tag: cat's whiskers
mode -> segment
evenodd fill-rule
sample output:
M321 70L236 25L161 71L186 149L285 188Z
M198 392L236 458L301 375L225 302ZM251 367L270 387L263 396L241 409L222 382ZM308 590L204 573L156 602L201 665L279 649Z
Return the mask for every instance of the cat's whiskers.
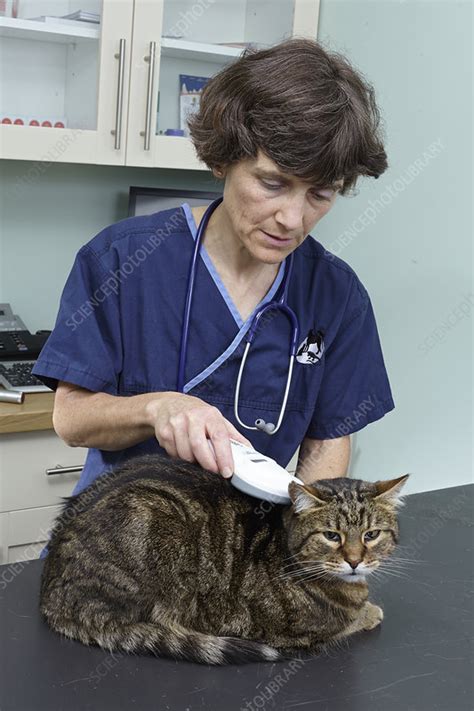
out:
M381 563L385 566L388 566L393 568L402 570L413 571L413 567L410 568L407 564L403 562L395 561L389 559Z
M275 579L282 580L286 580L291 578L295 578L300 576L304 576L308 574L317 573L321 572L322 566L319 561L314 563L311 565L301 565L293 570L284 570L275 576Z
M400 558L393 556L389 556L391 557L387 558L393 562L395 562L408 565L418 565L420 561L407 559Z
M292 566L297 565L303 566L308 564L311 565L317 565L322 564L322 561L316 560L303 560L299 559L301 560L296 560L281 566L280 565L281 569L288 568Z
M405 566L401 564L385 562L384 561L381 565L384 567L388 567L399 570L407 570Z
M290 555L282 559L284 561L289 560L291 558L297 558L299 554L297 553L293 553L295 554L290 554Z
M403 560L412 561L416 563L423 563L432 564L427 561L428 560L422 559L406 558L402 558L398 556L393 556ZM398 551L402 553L406 550L409 550L409 548L410 547L399 544L397 544L397 553Z
M321 579L325 577L328 577L328 574L324 571L323 571L319 574L315 574L299 579L303 582L309 582L315 580Z
M301 565L301 561L297 560L295 560L288 563L283 563L278 567L281 569L289 568L293 566L293 567L296 566Z
M373 574L385 575L395 577L408 579L411 577L401 571L397 570L398 571L389 570L386 568L378 568L377 571L373 571L372 575Z
M283 568L281 569L288 568L289 568L296 565L304 565L304 561L300 561L296 560L289 563L285 564L279 567Z
M311 578L322 577L327 574L327 570L321 566L316 567L311 567L298 570L298 574L300 578L305 580ZM291 574L290 577L294 577Z
M396 578L400 578L401 576L394 575L392 576L388 575L384 577L383 573L372 573L371 576L375 582L382 584L385 584L394 577ZM406 577L401 579L406 580Z
M281 571L281 575L285 576L286 575L291 575L292 573L299 574L315 571L321 569L321 566L317 565L315 566L301 566L292 570L286 570Z

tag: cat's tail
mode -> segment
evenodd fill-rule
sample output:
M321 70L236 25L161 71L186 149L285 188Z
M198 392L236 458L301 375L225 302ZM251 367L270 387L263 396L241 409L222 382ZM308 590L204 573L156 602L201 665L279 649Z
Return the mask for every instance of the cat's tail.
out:
M55 625L49 618L48 623L59 632L70 638L76 639L86 644L96 644L110 651L122 651L130 653L151 653L160 656L213 665L219 665L282 660L288 658L276 649L263 643L236 637L210 635L187 629L176 622L142 622L121 624L116 621L97 627L91 622L79 624L72 622Z

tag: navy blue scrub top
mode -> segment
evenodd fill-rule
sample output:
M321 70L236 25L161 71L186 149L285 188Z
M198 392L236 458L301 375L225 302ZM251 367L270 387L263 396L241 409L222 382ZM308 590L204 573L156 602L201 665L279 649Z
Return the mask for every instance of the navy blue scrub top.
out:
M196 227L189 204L184 205L150 215L129 218L105 228L79 251L63 291L56 324L32 372L54 390L61 379L92 391L125 397L149 392L176 391L182 319ZM352 268L310 236L296 250L287 301L297 315L300 323L299 350L282 426L274 437L258 431L242 431L256 449L286 466L305 437L320 439L337 438L358 431L394 408L370 298ZM233 400L238 371L251 318L243 322L203 245L198 263L189 334L185 392L213 405L240 430L233 413ZM285 388L291 331L288 319L281 313L270 312L263 320L249 354L241 385L239 414L244 423L253 425L258 417L277 423ZM164 452L154 437L119 452L89 449L82 475L73 492L78 494L100 474L139 454ZM273 285L260 304L279 296L285 266L283 262Z

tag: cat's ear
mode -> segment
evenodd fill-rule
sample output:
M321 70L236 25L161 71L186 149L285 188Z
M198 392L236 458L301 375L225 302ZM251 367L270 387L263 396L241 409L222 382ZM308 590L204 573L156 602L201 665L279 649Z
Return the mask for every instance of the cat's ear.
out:
M295 482L291 482L289 485L288 490L293 506L295 513L299 513L312 508L317 508L326 504L327 502L317 497L316 493L312 486L299 484Z
M385 501L396 507L404 506L404 501L402 500L400 492L410 474L406 474L399 478L390 480L376 481L374 484L376 491L374 498L375 501Z

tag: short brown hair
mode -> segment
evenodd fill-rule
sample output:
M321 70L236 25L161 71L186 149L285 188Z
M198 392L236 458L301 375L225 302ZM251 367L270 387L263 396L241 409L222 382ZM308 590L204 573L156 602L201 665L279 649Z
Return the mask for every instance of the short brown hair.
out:
M359 175L378 177L387 169L387 158L379 132L380 114L376 104L373 87L355 70L343 55L325 50L316 40L292 38L265 50L246 49L240 58L223 69L208 82L203 91L199 112L189 119L190 136L199 157L210 169L227 166L245 158L256 157L259 148L283 171L322 186L329 186L343 179L342 195L355 186Z

